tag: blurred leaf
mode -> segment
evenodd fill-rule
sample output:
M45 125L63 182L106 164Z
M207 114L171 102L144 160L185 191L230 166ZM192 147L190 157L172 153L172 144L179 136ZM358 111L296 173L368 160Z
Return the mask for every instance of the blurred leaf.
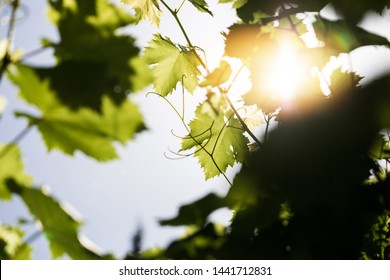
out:
M255 25L242 25L236 24L229 27L229 32L226 36L225 45L225 53L227 56L236 57L243 59L246 59L254 54L260 46L263 47L266 45L268 46L271 39L269 34L260 35L261 30L259 26Z
M1 96L0 97L0 119L2 115L7 104L7 99L5 97Z
M5 57L7 53L7 51L9 47L9 40L7 39L3 39L1 40L0 41L0 61L3 62L3 60Z
M67 254L73 259L102 259L98 254L87 248L80 242L78 231L80 224L71 214L64 210L60 203L46 193L43 189L29 188L19 185L13 181L8 181L9 190L21 197L32 215L41 223L43 231L49 242L52 255L53 258L57 258Z
M206 179L212 178L221 174L221 172L225 172L228 166L232 166L236 163L242 162L249 152L247 146L248 140L244 135L240 124L238 120L234 118L231 112L217 114L207 101L196 108L195 117L189 124L191 130L190 135L183 138L181 152L195 147L195 155L198 159L199 163L203 169Z
M356 26L349 26L346 22L341 20L335 21L331 21L317 16L317 20L313 24L317 38L325 43L325 47L333 49L335 51L335 55L341 53L348 53L355 49L363 46L372 45L381 45L389 47L390 45L389 41L385 38L381 36L368 32L361 28Z
M161 13L158 2L157 0L121 0L121 2L129 6L134 9L137 22L144 20L148 20L153 24L158 27L159 26Z
M384 135L378 134L376 138L375 138L371 147L370 154L371 157L375 159L389 159L390 157L390 144L388 140L384 138L386 137Z
M302 19L297 18L296 15L290 15L292 16L285 17L279 20L279 24L278 25L277 30L282 31L283 31L284 35L286 36L290 35L289 38L295 37L295 40L300 40L300 39L297 34L302 35L308 32L308 28L307 27L304 23Z
M77 109L81 107L89 107L99 112L103 96L108 96L118 105L126 99L126 94L131 91L138 91L149 83L151 79L144 79L146 71L142 70L143 75L137 77L140 72L138 68L144 69L146 67L132 61L140 52L134 45L134 39L127 35L122 35L117 32L118 29L135 21L121 9L105 0L91 0L87 1L77 0L50 2L49 17L58 26L60 41L56 43L44 39L44 45L53 47L59 65L48 68L35 68L42 79L48 78L50 87L55 93L58 99L72 109Z
M2 144L0 146L0 199L7 200L11 198L11 195L8 190L6 186L6 179L12 179L16 181L21 184L29 185L32 181L31 177L24 173L24 163L22 162L21 155L19 148L15 145L10 144L6 145Z
M40 80L31 68L20 65L13 71L9 73L10 78L20 89L20 96L28 102L34 105L40 109L42 113L42 117L37 117L26 114L19 114L19 116L23 116L28 118L31 124L37 125L49 150L58 149L68 154L73 155L76 150L81 151L87 155L101 161L106 161L117 157L115 149L112 142L117 141L124 144L133 137L136 132L138 132L144 128L141 115L138 110L137 106L127 100L123 102L119 106L114 104L108 97L103 98L101 108L101 114L86 108L73 111L62 105L56 98L54 93L49 87L47 80Z
M206 223L209 215L216 210L227 206L225 199L215 194L211 193L200 199L189 204L180 207L178 215L174 218L170 219L160 220L160 224L164 226L174 226L191 225L195 225L201 227Z
M200 83L200 86L204 87L209 86L219 86L224 83L228 80L232 72L231 68L228 62L225 61L221 61L219 67L215 69L214 70L213 72L206 76L205 80Z
M331 77L331 82L330 86L332 93L333 94L337 95L339 94L343 94L349 91L358 85L359 81L363 78L358 75L359 74L348 72L342 72L340 68L333 70Z
M173 44L169 38L165 38L155 33L153 41L151 40L145 50L144 55L145 60L151 65L153 65L152 71L155 79L154 82L154 87L157 92L165 96L175 90L178 82L182 82L185 88L191 93L194 91L198 84L198 76L200 73L198 67L200 63L193 50L190 50L180 46L180 49Z
M164 253L165 257L175 259L215 259L217 253L225 241L224 234L224 228L219 227L218 225L209 223L206 226L187 237L183 239L172 242L167 248Z
M336 10L349 22L353 25L357 24L364 16L368 11L372 11L381 12L386 6L390 8L390 1L386 0L378 0L374 1L360 0L356 1L350 0L340 0L332 2L332 3Z
M209 14L212 16L213 16L213 13L208 9L208 5L205 0L189 0L199 11L208 13Z
M31 255L32 249L29 245L23 242L24 233L21 228L4 225L0 223L0 260L24 260L31 259Z
M247 23L252 22L254 18L254 14L258 13L259 12L267 14L273 16L276 12L277 8L281 6L281 1L262 1L249 0L245 1L241 1L244 5L238 5L237 13L240 18L245 22ZM238 2L237 0L236 3Z
M230 3L234 4L231 6L236 9L239 8L245 4L248 0L219 0L219 3Z

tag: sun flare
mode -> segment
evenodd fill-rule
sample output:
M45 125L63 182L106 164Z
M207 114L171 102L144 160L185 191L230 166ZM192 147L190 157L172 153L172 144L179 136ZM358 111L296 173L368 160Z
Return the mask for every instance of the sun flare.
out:
M268 92L273 95L273 98L282 102L291 101L297 93L298 87L305 82L305 70L296 51L291 46L286 43L280 45L273 62L269 67L268 70L262 79L264 89Z

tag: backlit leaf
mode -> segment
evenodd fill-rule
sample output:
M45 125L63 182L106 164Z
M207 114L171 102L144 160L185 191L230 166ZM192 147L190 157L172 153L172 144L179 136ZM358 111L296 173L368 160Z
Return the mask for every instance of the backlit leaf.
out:
M8 179L12 179L16 181L21 184L25 184L27 185L31 183L31 177L24 173L24 163L22 162L21 155L20 151L18 147L14 145L7 145L1 144L0 147L0 199L10 199L11 195L8 190L6 186L6 182Z
M20 65L17 69L9 74L11 79L20 89L20 96L28 102L36 106L41 110L42 116L38 117L27 114L18 114L29 119L31 124L36 124L49 150L58 149L68 154L73 155L76 150L81 151L87 155L101 161L113 159L117 157L113 142L117 141L124 144L133 137L136 132L138 132L144 128L141 115L136 105L127 100L118 105L114 104L108 97L103 97L101 108L101 114L86 108L84 108L73 111L63 105L59 102L50 88L47 80L40 80L32 68Z
M177 47L167 38L165 38L160 35L156 34L153 39L149 43L145 50L144 57L147 62L153 66L152 70L154 78L154 87L157 92L165 96L175 90L178 82L182 82L185 88L192 93L198 85L198 76L200 73L198 67L200 63L193 50L190 50L181 46Z
M208 9L208 5L205 0L189 0L199 11L208 13L209 14L212 16L214 14Z
M195 117L190 123L191 133L182 140L182 151L195 148L195 155L198 159L199 163L203 169L206 180L215 177L226 171L227 167L232 166L236 163L243 162L248 152L247 144L248 142L247 138L243 135L243 131L238 120L234 118L232 112L222 113L216 114L210 107L210 103L206 102L197 107L195 113Z
M218 86L226 82L229 78L232 72L232 70L228 62L222 60L218 68L214 69L214 71L208 75L206 76L205 80L200 83L200 86L204 87L209 86Z
M16 227L7 226L0 223L0 260L24 260L31 259L31 255L32 249L29 245L23 242L24 232L20 228Z
M161 13L158 2L157 0L121 0L121 2L129 6L134 9L137 22L144 20L149 20L150 22L158 27L159 25Z
M247 126L252 132L258 127L262 124L265 123L264 117L259 109L256 104L253 105L245 106L240 110L240 114L242 118Z

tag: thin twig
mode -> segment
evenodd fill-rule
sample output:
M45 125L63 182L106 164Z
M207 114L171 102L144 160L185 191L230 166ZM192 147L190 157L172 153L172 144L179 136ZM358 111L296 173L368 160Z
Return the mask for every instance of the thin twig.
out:
M247 132L254 141L260 146L263 144L260 141L253 133L248 127L245 123L241 116L239 114L235 107L231 101L227 96L226 94L222 95L224 96L227 102L235 115L242 126L245 132Z
M43 47L36 49L27 53L22 56L19 60L15 61L17 63L25 61L27 59L29 59L49 49L49 47Z
M0 153L0 158L4 157L12 148L26 136L32 127L32 125L29 125L23 129L13 140L4 147Z
M40 230L33 233L33 234L26 238L26 241L25 239L24 243L29 244L33 243L36 240L44 233Z
M232 186L232 182L228 179L227 175L223 172L215 160L213 155L205 148L205 145L207 145L210 140L212 136L212 127L214 124L214 120L212 123L209 129L211 134L209 138L206 142L206 144L204 145L198 141L197 140L191 133L190 129L187 125L184 119L180 114L173 104L164 96L156 92L150 92L146 95L148 96L150 94L154 94L164 99L170 106L178 116L183 124L188 133L188 135L200 148L202 150L210 157L218 171L225 179L228 182L230 186Z

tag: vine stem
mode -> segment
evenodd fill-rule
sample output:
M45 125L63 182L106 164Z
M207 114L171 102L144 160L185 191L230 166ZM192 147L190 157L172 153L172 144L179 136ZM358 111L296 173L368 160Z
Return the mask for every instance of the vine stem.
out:
M12 9L11 16L8 30L7 35L7 44L4 57L2 60L2 63L0 69L0 83L1 83L3 75L11 61L10 56L10 51L12 39L14 31L15 22L16 16L16 12L19 6L19 0L15 0L11 3Z
M23 129L11 142L6 145L4 149L0 152L0 158L4 157L14 146L15 145L19 143L29 132L33 126L31 125L29 125Z
M235 115L242 126L245 132L247 132L254 141L260 146L263 144L260 141L253 133L248 127L245 123L244 121L239 114L237 110L231 101L228 97L227 94L224 94L224 96L226 100L229 105L229 106L232 110L234 114Z
M161 0L161 3L165 6L175 19L185 38L188 44L192 49L193 47L193 46L179 18L178 19L178 14L177 10L175 10L171 9L169 5L168 6L164 0Z
M29 244L31 244L40 237L43 233L40 229L39 231L34 232L31 236L27 237L25 241L24 242L24 243Z
M220 168L214 158L213 154L208 151L200 142L195 139L196 135L195 137L191 135L191 132L186 123L183 116L181 116L179 112L171 102L164 96L156 92L150 92L146 95L150 94L154 94L162 98L167 102L177 115L183 124L188 133L188 134L195 143L199 146L200 146L203 151L210 156L210 157L213 162L213 163L219 172L221 174L222 174L225 179L232 188L233 184L232 183L227 176ZM210 130L212 126L213 125L211 125Z
M43 47L36 49L26 53L19 59L15 62L17 63L22 62L25 60L30 59L30 58L35 56L47 50L48 50L49 47Z
M272 115L270 116L271 115L268 115L264 116L266 123L266 127L264 135L264 142L266 142L268 134L270 124L271 118L272 120Z
M210 72L207 66L196 51L194 46L189 38L189 37L182 24L178 16L178 11L173 9L167 5L165 1L161 0L161 2L168 10L171 13L178 25L187 42L188 46L192 49L196 57L200 63L207 73L208 75ZM260 147L261 143L257 137L252 133L243 120L234 106L230 99L227 95L228 91L226 91L218 87L219 90L221 94L223 94L229 106L230 107L242 126L245 132L247 132L254 141L255 141Z

